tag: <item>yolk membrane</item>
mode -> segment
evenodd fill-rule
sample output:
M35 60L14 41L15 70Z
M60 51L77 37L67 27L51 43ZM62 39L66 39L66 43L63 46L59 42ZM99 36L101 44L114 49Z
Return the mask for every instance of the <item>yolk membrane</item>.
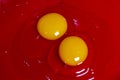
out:
M88 53L88 49L87 45L83 39L79 37L75 36L71 36L66 38L61 42L61 43L59 47L59 55L62 61L66 64L72 66L76 66L80 64L85 61L85 60L87 57Z
M59 38L64 35L64 34L67 30L67 22L65 18L65 16L64 18L61 14L55 13L49 13L43 16L38 20L37 29L40 35L46 39L51 40L55 40Z

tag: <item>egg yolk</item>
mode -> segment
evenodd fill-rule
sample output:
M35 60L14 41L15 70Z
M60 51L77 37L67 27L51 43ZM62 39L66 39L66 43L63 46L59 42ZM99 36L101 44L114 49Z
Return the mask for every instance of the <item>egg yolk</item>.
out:
M88 49L87 45L83 39L79 37L75 36L71 36L66 38L61 42L61 43L59 47L59 55L62 61L66 64L72 66L76 66L80 64L85 61L85 60L87 57L88 53Z
M40 18L37 25L37 29L40 35L46 39L51 40L55 40L59 38L64 35L64 34L67 30L67 22L65 18L60 14L56 13L49 13L45 15Z

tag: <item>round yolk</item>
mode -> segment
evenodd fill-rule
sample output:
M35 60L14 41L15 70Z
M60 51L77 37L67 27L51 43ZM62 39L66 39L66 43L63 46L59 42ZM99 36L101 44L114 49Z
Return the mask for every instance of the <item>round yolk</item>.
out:
M55 40L59 38L64 35L64 34L67 30L67 22L65 18L61 15L57 13L49 13L40 18L37 25L37 29L40 35L46 39L51 40Z
M84 61L85 61L85 60L87 57L88 53L88 49L87 45L84 40L79 37L75 36L72 36L65 38L61 43L59 47L59 55L62 61L66 64L72 66L76 66L80 64Z

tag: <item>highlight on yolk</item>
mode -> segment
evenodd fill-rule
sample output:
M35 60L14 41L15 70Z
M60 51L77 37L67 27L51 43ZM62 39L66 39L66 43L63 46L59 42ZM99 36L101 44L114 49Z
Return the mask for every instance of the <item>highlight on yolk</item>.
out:
M40 35L46 39L51 40L55 40L59 38L64 35L64 34L67 30L67 22L65 18L60 14L56 13L49 13L45 15L40 18L37 25L37 29Z
M83 39L79 37L75 36L71 36L66 38L61 42L61 43L59 47L59 55L62 61L66 64L72 66L76 66L80 64L85 61L85 60L87 57L88 53L88 49L87 45Z

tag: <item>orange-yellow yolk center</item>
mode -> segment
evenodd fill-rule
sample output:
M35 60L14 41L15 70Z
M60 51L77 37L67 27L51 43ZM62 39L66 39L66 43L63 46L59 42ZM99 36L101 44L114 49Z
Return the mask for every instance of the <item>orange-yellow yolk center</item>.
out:
M65 18L60 14L56 13L49 13L45 15L40 18L37 25L37 29L40 35L46 39L51 40L55 40L59 38L64 35L64 34L67 30L67 22Z
M80 64L85 61L85 60L87 57L88 53L88 49L87 45L83 39L79 37L75 36L71 36L66 38L61 42L61 43L59 47L59 55L62 61L66 64L72 66L76 66Z

